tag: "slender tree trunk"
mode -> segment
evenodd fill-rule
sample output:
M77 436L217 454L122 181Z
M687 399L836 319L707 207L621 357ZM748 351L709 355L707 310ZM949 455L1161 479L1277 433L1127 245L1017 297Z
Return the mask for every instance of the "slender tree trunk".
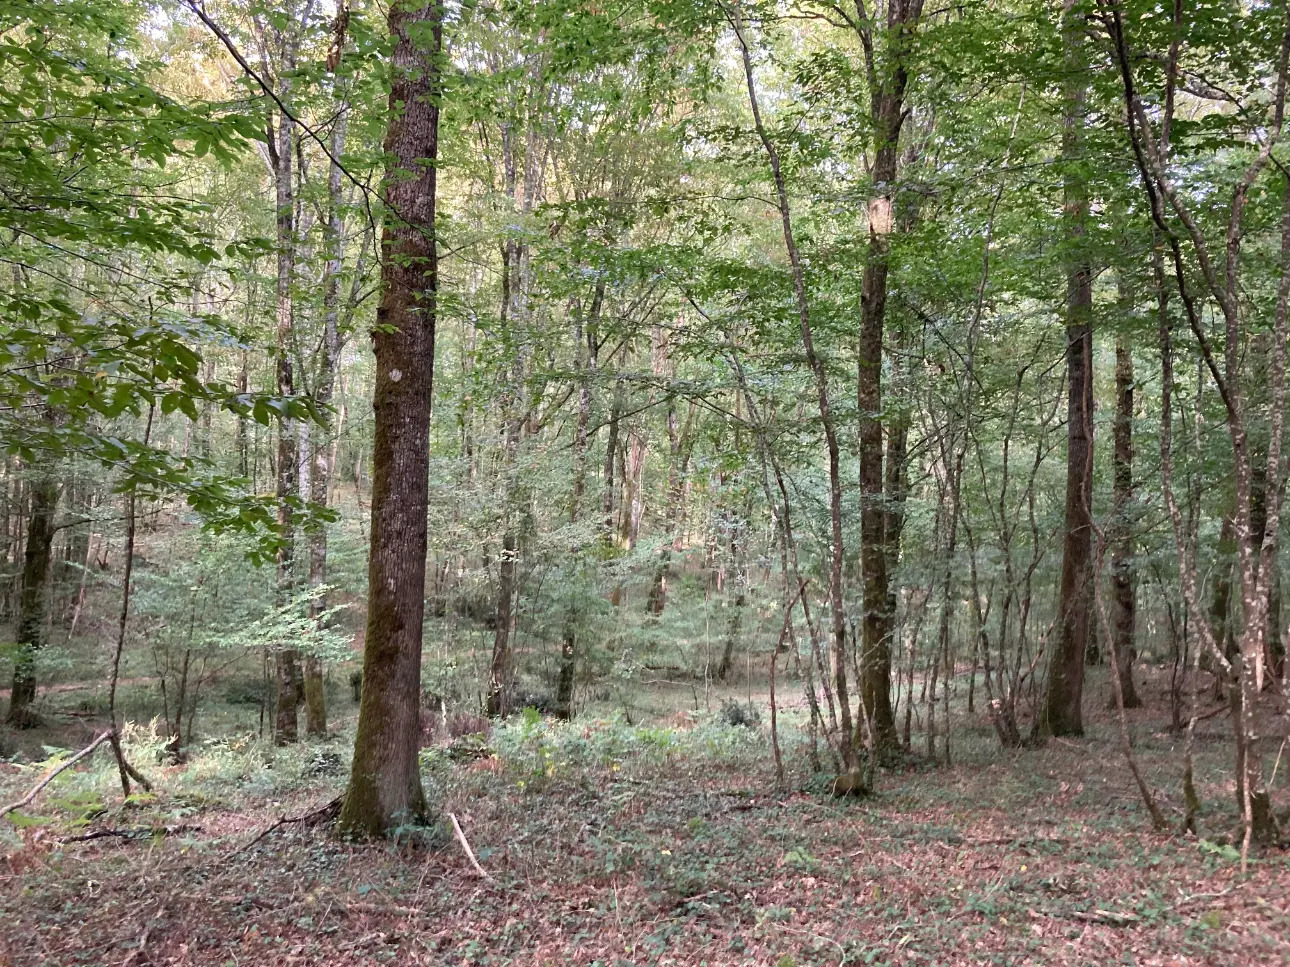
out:
M1081 171L1087 92L1084 45L1087 20L1076 8L1075 0L1064 0L1062 25L1065 69L1062 155L1067 167L1063 176L1065 237L1071 253L1067 257L1066 317L1068 390L1068 446L1064 537L1055 646L1050 662L1047 694L1034 728L1037 734L1083 735L1082 702L1085 660L1091 625L1091 495L1093 475L1092 372L1092 274L1085 243L1088 202L1086 179Z
M18 728L32 728L42 723L31 707L36 695L35 658L44 643L48 590L54 531L54 518L59 498L59 488L54 475L45 472L29 486L30 512L27 526L16 635L17 652L14 662L10 707L6 719L8 725Z
M517 539L515 527L511 524L505 529L498 565L498 580L495 636L490 673L487 711L490 716L505 716L510 710L510 702L514 684L514 672L511 646L515 619L514 606L517 553Z
M344 255L342 173L339 163L333 161L329 168L328 191L329 210L326 232L328 255L323 286L324 328L318 363L318 372L314 397L326 422L312 427L310 433L317 442L311 445L310 501L322 509L328 507L332 467L330 463L331 441L326 437L331 428L329 412L333 399L339 360L339 284ZM311 654L305 659L304 678L307 733L312 736L325 736L327 731L326 703L321 658ZM326 524L320 522L310 533L309 583L315 589L325 585L328 547ZM330 149L333 158L339 159L344 150L348 104L342 96L338 101L338 118L333 126ZM310 601L311 618L320 623L327 606L326 595L319 594Z
M1112 602L1110 622L1124 708L1136 708L1142 705L1134 684L1133 667L1136 657L1135 639L1136 589L1132 560L1133 548L1133 431L1134 375L1132 351L1122 336L1116 341L1116 416L1114 430L1114 456L1113 501L1115 519L1111 566Z
M622 379L615 382L615 390L610 412L602 480L603 480L602 503L603 538L607 546L613 546L615 534L614 526L616 462L620 432L620 416L625 404L625 394Z
M295 147L294 123L284 112L279 116L272 156L276 186L276 235L277 257L276 306L276 390L281 397L294 394L294 380L292 347L294 312L292 285L295 267L295 215L293 165ZM281 603L289 602L294 590L295 522L289 501L298 496L298 439L294 420L284 417L279 419L276 476L276 495L278 503L278 535L277 572L278 594ZM297 739L297 707L298 651L288 643L275 650L276 711L274 737L277 745L289 744ZM290 72L294 65L293 41L286 40L278 94L285 102L290 94Z
M1235 657L1236 648L1231 619L1233 582L1233 559L1236 549L1236 539L1234 517L1233 513L1226 513L1222 518L1217 549L1217 559L1208 615L1216 643L1229 662ZM1216 665L1212 654L1202 654L1202 667L1211 669L1216 673L1215 695L1219 700L1227 694L1228 675Z
M842 489L838 440L829 400L828 377L822 361L816 353L804 272L793 231L790 204L778 152L765 129L757 97L751 50L743 25L741 7L735 6L736 33L740 46L751 111L758 136L762 143L773 175L785 246L792 269L795 299L804 351L813 375L818 402L818 411L826 443L830 489L830 538L829 595L831 606L832 656L841 733L837 743L845 775L856 781L861 775L856 735L849 704L846 662L846 622L843 579Z
M127 761L120 740L120 728L117 717L116 700L120 669L129 619L137 526L137 492L131 488L126 497L126 527L123 568L121 606L118 618L117 633L109 683L108 710L112 733L111 742L118 766L118 772L124 796L129 796L131 778L147 790L151 789L150 782ZM155 414L155 404L149 404L143 437L144 446L149 443Z
M647 610L654 616L661 616L666 606L668 584L673 556L683 550L682 528L685 520L686 480L694 443L691 431L694 414L693 404L684 427L678 435L675 410L669 410L668 422L671 457L668 480L665 534L666 540L662 548L647 600Z
M1270 685L1274 688L1285 677L1285 644L1281 631L1282 619L1280 570L1278 565L1270 578L1268 613L1268 627L1265 646L1265 659L1268 672L1274 680ZM1276 561L1276 551L1272 558Z
M735 648L741 635L743 615L747 602L747 592L748 578L747 572L746 521L732 528L729 543L730 558L734 567L735 596L731 606L731 612L728 618L722 654L716 674L717 679L723 682L727 681L733 668Z
M239 475L245 478L250 476L251 470L247 427L248 419L240 415L237 419L236 436L236 446ZM244 396L249 392L249 350L244 349L241 353L241 364L238 372L237 387L238 393Z
M427 809L418 766L421 655L424 608L430 426L437 292L436 190L443 7L436 1L424 5L403 0L389 5L389 33L395 40L391 63L390 122L384 145L388 165L384 188L389 215L383 230L382 295L372 339L376 362L368 618L363 667L364 676L352 769L339 826L352 835L380 836L398 824L423 820Z
M585 493L591 402L590 374L596 362L590 350L603 304L605 285L602 279L596 283L585 329L580 312L575 314L573 337L578 388L578 408L574 438L574 475L571 498L570 522L576 524L581 518ZM577 638L579 610L572 602L567 611L562 636L556 700L557 714L566 721L573 717L577 667Z

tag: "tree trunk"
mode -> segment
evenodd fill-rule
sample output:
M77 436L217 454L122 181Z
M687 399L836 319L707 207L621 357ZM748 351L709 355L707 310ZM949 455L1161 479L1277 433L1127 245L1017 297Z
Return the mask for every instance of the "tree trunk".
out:
M1084 47L1086 17L1076 10L1074 0L1065 0L1062 25L1065 67L1062 155L1067 167L1063 176L1065 237L1068 244L1066 316L1068 388L1068 453L1063 556L1058 605L1059 612L1055 648L1051 657L1045 703L1034 725L1037 734L1082 736L1082 698L1085 655L1089 640L1091 583L1091 496L1093 471L1092 376L1092 275L1085 244L1088 194L1085 178L1081 171L1087 90Z
M418 767L420 680L426 561L429 448L437 290L436 195L442 8L437 1L422 5L404 0L389 6L389 34L396 38L391 63L390 122L384 145L388 165L384 188L389 216L383 229L382 294L372 338L376 363L368 613L359 717L351 775L339 823L351 835L380 836L399 824L424 820L427 808Z
M276 235L277 257L276 304L276 390L280 397L294 394L292 335L294 319L292 284L295 266L295 214L293 177L294 123L284 112L279 116L272 154L276 187ZM294 590L294 520L289 501L298 495L298 445L295 421L283 416L278 423L276 486L278 521L277 581L280 604L289 601ZM298 652L285 642L275 652L276 712L274 736L278 745L294 742L298 736L297 705ZM278 94L284 100L288 99L293 58L290 41L284 43L284 60Z
M859 758L849 704L846 664L846 624L843 576L842 490L838 438L829 400L828 377L823 362L816 353L803 267L793 231L790 203L778 152L766 131L758 104L751 50L744 32L740 7L735 5L736 33L740 46L751 111L758 136L766 153L773 175L785 246L792 270L795 300L804 352L813 375L818 403L818 412L825 437L830 485L830 540L829 593L831 608L832 656L841 733L838 739L838 749L846 775L860 778Z
M248 421L244 416L237 416L235 449L237 453L239 475L245 478L250 476L249 446L247 429ZM241 353L241 363L238 374L237 385L237 392L245 397L249 390L249 350L244 349Z
M678 435L675 409L669 409L668 428L671 457L667 489L667 502L665 533L666 541L663 545L647 599L647 611L656 617L662 615L666 605L668 580L673 556L683 550L682 529L685 518L686 479L694 442L691 431L694 415L694 406L692 403L684 427Z
M861 691L863 707L871 720L875 745L881 755L887 755L899 745L890 700L890 648L893 620L890 603L884 488L882 405L883 343L887 289L891 197L885 195L871 211L869 243L862 284L860 345L857 381L857 400L860 417L859 450L861 511L860 515L863 610L861 657ZM897 145L902 114L902 94L875 93L874 117L878 142L873 171L874 182L888 192L897 174Z
M54 517L59 497L57 482L51 474L44 474L29 487L30 513L27 527L16 633L17 652L14 663L10 708L5 722L17 728L29 728L40 725L40 718L30 709L36 695L35 656L44 643L48 584L54 533Z
M606 546L612 546L615 538L614 517L616 467L615 462L617 455L620 431L620 415L625 405L625 395L622 379L617 379L615 385L615 390L610 412L603 473L602 507L603 535Z
M486 705L489 716L504 716L509 713L514 683L514 673L511 645L515 620L514 605L517 550L517 536L514 524L508 524L503 536L502 548L498 564L498 581L495 637L490 671L489 690Z
M747 550L745 540L746 521L732 527L729 543L730 558L734 568L735 597L731 605L731 612L728 618L722 655L715 677L722 682L727 681L733 668L734 653L742 628L743 613L747 603Z
M606 283L600 279L595 287L585 330L580 312L575 314L573 336L578 387L578 409L574 438L574 473L570 510L570 522L576 524L581 518L585 493L591 401L590 371L595 367L595 358L590 350L603 304ZM578 606L571 602L565 617L557 685L556 710L559 717L569 721L573 716L577 663Z
M1122 336L1116 341L1116 413L1114 433L1113 509L1116 533L1113 539L1111 568L1112 598L1112 629L1121 693L1125 709L1141 707L1133 677L1133 665L1136 659L1135 637L1136 589L1132 563L1133 544L1131 503L1133 498L1133 427L1134 377L1132 351Z
M343 222L342 169L334 160L329 167L328 190L328 220L325 232L328 254L323 285L324 331L320 349L314 397L325 422L311 428L310 436L317 441L311 445L310 501L321 508L328 507L331 472L331 441L326 437L332 428L328 414L334 395L340 348L339 321L339 284L344 252ZM305 660L304 679L307 733L312 736L325 736L327 731L326 705L321 659L310 654ZM318 588L326 584L327 532L325 523L319 523L310 534L310 555L309 578L311 588ZM344 96L338 98L338 115L332 131L330 153L337 160L344 151L348 105ZM327 606L326 595L319 594L311 600L311 618L320 623Z
M901 132L907 113L904 100L908 82L909 43L921 20L923 0L894 0L887 11L884 33L877 39L872 22L865 18L856 26L865 52L870 92L869 119L873 133L874 157L871 169L873 192L868 205L868 242L862 281L860 331L857 376L857 401L860 421L859 450L861 561L863 604L861 659L861 706L870 719L875 749L881 759L890 757L900 749L891 703L891 645L894 626L894 596L891 592L889 566L896 535L887 536L882 419L883 398L882 387L883 347L890 253L890 236L897 224L893 214ZM903 440L893 442L893 452L904 452ZM877 47L881 62L874 60Z

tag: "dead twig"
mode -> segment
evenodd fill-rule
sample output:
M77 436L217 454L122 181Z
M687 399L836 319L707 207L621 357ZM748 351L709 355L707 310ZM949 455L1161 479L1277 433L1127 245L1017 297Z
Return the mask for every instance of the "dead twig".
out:
M1119 927L1128 926L1138 922L1141 918L1134 914L1119 913L1112 911L1099 909L1092 911L1075 911L1070 913L1068 917L1079 921Z
M113 730L109 729L101 733L86 747L48 772L32 789L28 794L21 799L0 809L0 818L12 812L27 805L57 776L83 758L87 756L114 734Z
M454 813L448 813L456 837L472 867L482 878L493 882L493 877L480 865L464 834L464 833Z
M125 829L102 829L58 840L62 843L86 842L104 838L142 839L188 832L201 832L203 827L190 824L159 826L142 826Z
M230 855L236 855L249 849L256 845L277 829L290 824L298 824L311 825L329 820L338 814L344 797L343 793L327 803L309 812L296 817L281 816L278 820L263 830L255 837L242 846L234 850Z

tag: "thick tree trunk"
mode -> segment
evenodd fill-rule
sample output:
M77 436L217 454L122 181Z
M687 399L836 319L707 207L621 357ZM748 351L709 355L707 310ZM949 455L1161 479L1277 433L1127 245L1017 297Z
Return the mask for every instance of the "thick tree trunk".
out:
M875 750L880 758L890 758L900 750L891 701L891 647L895 619L890 567L899 542L899 518L893 521L897 533L889 535L884 481L882 368L891 235L898 225L894 214L895 192L899 169L901 131L908 112L905 107L910 49L921 20L923 0L890 0L882 26L865 16L855 23L864 52L870 92L869 118L873 136L872 194L868 204L868 240L862 283L857 395L860 424L859 449L861 560L863 607L861 658L861 706L870 719ZM892 452L903 462L904 439L892 440ZM893 483L899 480L904 468L892 468ZM904 430L894 429L902 438Z
M430 425L436 312L437 258L435 231L442 9L437 0L424 5L403 0L389 6L389 34L396 39L391 63L390 122L384 145L388 166L384 189L389 213L383 232L382 297L372 338L376 363L368 617L363 668L363 685L351 776L340 818L341 828L352 835L380 836L398 824L423 820L427 809L418 766L421 655L424 606Z
M898 144L903 113L903 73L895 89L882 89L874 94L872 112L877 143L872 176L879 191L870 207L869 242L862 283L860 343L857 382L857 402L860 415L859 451L861 516L861 572L863 592L863 615L861 657L861 694L863 709L870 719L875 746L881 757L895 752L899 743L891 706L890 649L894 618L889 584L882 416L883 343L889 266L889 237L892 227L890 194L897 174Z
M1065 0L1062 26L1066 72L1062 148L1066 169L1063 177L1065 234L1068 247L1066 309L1068 392L1068 452L1063 557L1058 603L1059 615L1044 705L1035 723L1036 734L1083 735L1082 700L1085 655L1089 640L1091 609L1092 548L1091 497L1093 471L1092 376L1092 276L1085 243L1089 191L1079 167L1082 161L1087 89L1084 48L1085 16L1076 10L1074 0Z
M36 692L35 659L45 640L46 611L54 529L54 517L59 497L59 489L54 476L45 474L31 484L29 489L30 507L21 580L16 639L18 649L14 663L10 705L5 724L18 728L30 728L40 724L40 720L30 707L34 701Z
M1112 632L1124 708L1136 708L1142 705L1134 683L1133 668L1135 660L1136 582L1133 575L1132 558L1133 548L1131 503L1133 498L1133 441L1134 372L1131 348L1121 336L1116 342L1116 415L1114 429L1113 511L1115 518L1111 568L1112 598Z

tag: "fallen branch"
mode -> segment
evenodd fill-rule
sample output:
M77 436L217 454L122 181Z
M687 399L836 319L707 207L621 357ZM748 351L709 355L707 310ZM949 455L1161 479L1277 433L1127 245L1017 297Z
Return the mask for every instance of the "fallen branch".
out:
M473 852L456 817L453 813L447 813L451 822L457 839L464 851L473 869L484 879L492 881L491 875L480 865Z
M25 797L0 809L0 818L12 812L27 805L57 776L83 758L87 756L115 733L110 729L100 734L86 747L54 768L42 778Z
M1067 915L1072 919L1080 921L1120 927L1126 926L1136 923L1141 919L1136 915L1099 909L1089 912L1075 911Z
M153 826L141 826L124 829L102 829L58 840L65 844L91 841L106 838L140 839L179 834L187 832L201 832L203 827L190 824L181 824L177 825Z
M415 916L424 916L426 911L413 907L393 905L386 905L367 902L342 902L335 910L342 914L375 915L394 915L410 917Z
M277 829L290 824L301 824L310 825L333 818L338 813L344 797L343 793L327 803L309 812L296 817L281 816L278 820L263 830L254 838L242 846L235 849L231 855L235 855L245 851L256 845Z

